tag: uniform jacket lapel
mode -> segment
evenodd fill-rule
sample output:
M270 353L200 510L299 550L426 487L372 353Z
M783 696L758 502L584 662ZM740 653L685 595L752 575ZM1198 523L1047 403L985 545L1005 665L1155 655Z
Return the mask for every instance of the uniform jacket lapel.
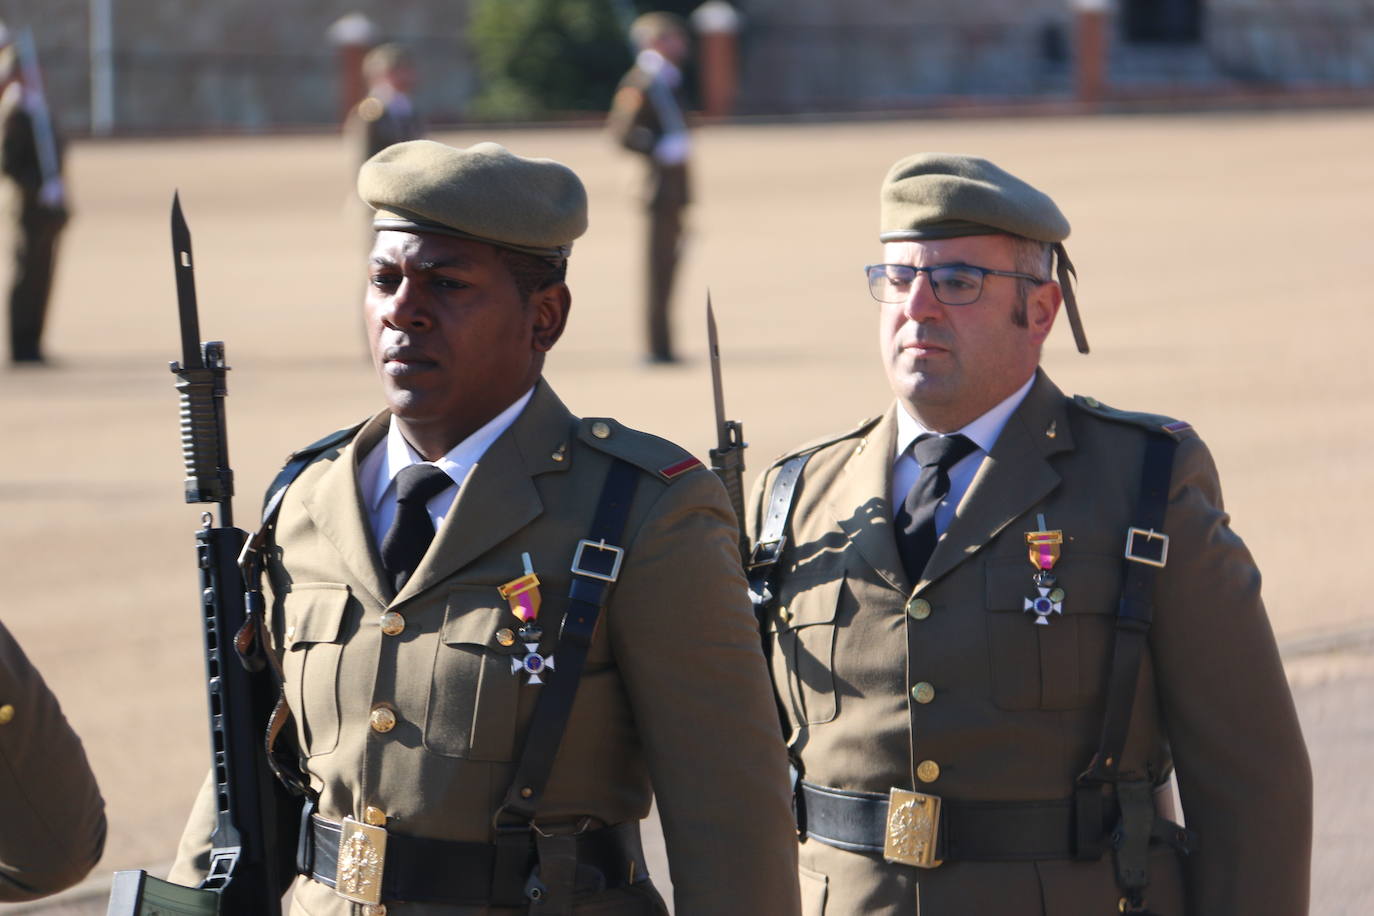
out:
M544 508L533 478L542 473L567 470L571 456L566 454L576 419L542 379L529 403L509 429L494 442L466 478L451 509L424 558L395 600L405 600L445 579L521 529L541 514ZM562 445L566 457L560 461L551 457Z
M1038 372L1035 384L1009 420L973 480L913 593L918 593L975 554L1006 527L1057 487L1061 479L1049 461L1050 456L1073 448L1064 395L1042 372Z
M386 604L392 589L386 579L372 534L370 521L359 486L358 469L360 462L385 436L389 427L390 412L383 411L367 422L347 449L346 460L333 461L314 486L302 489L302 503L318 528L334 546L357 584L373 595L379 604Z
M897 426L894 405L859 443L841 473L842 479L839 485L830 487L829 509L860 556L894 588L906 592L909 588L896 545L893 521L894 512L890 498Z

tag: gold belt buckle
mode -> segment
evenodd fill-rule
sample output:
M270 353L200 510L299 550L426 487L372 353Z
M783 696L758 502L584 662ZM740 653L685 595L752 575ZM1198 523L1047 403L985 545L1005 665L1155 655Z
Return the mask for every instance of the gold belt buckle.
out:
M929 869L941 865L943 861L936 859L941 801L940 797L896 788L891 788L890 793L883 854L886 861Z
M339 896L359 904L379 904L381 900L381 883L385 863L387 832L385 828L366 824L346 816L342 822L338 854L335 891Z

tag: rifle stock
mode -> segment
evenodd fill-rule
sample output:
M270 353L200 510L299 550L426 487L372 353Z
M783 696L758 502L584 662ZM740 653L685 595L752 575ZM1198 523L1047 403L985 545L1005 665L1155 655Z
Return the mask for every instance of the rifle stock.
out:
M288 828L296 824L291 799L272 774L262 738L279 692L264 658L260 619L249 614L238 559L248 535L232 524L233 473L229 467L224 406L227 366L221 341L199 342L189 234L178 201L174 199L172 221L184 363L171 363L181 398L181 438L186 471L185 498L188 503L218 503L218 525L214 513L205 511L196 538L206 668L216 817L208 874L199 888L184 888L135 871L117 872L108 914L114 916L168 913L279 916L281 896L291 875L286 851L295 852Z

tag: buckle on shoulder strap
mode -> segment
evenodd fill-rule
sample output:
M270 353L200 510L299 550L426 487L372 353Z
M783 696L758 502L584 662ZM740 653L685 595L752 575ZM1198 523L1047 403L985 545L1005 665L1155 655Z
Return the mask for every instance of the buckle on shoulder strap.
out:
M1167 560L1169 536L1151 529L1132 527L1128 529L1124 556L1127 560L1159 568L1165 567Z
M886 861L928 869L941 865L943 860L937 859L941 805L941 797L895 788L891 788L889 796L883 855Z
M753 545L747 565L747 570L752 571L762 566L770 566L777 563L780 559L787 540L785 536L781 536L773 540L759 541Z
M582 539L578 543L570 569L572 573L612 583L617 580L624 554L624 548L606 543L604 539L597 541ZM585 552L589 549L598 552L590 558ZM585 565L590 561L591 567Z

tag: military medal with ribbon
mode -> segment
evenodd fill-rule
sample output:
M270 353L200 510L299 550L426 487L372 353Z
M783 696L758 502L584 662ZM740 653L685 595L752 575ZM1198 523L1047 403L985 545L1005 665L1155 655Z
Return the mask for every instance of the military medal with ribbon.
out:
M508 601L511 611L523 623L515 635L525 645L526 655L522 657L511 657L512 673L517 674L523 670L528 676L527 684L538 685L545 683L540 676L547 669L555 668L554 657L539 654L539 642L544 632L537 622L542 600L539 588L540 582L533 569L529 553L522 553L525 574L498 587L499 594Z
M1040 530L1025 533L1030 562L1036 571L1033 578L1038 594L1034 597L1025 599L1023 611L1036 614L1035 625L1048 625L1050 614L1062 614L1062 606L1065 595L1063 588L1056 587L1057 579L1053 569L1060 556L1063 539L1062 530L1045 530L1044 518L1039 516Z

